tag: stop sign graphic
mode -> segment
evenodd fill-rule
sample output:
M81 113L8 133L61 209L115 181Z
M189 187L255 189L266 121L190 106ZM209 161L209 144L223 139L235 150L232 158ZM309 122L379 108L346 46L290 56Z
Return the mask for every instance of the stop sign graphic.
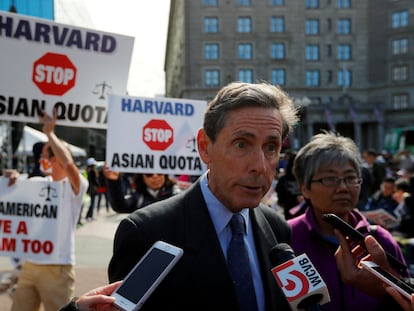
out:
M32 79L33 81L41 91L44 94L61 96L74 87L76 78L77 69L66 55L51 53L47 53L34 62L33 68Z
M148 122L143 128L143 140L146 145L152 150L162 151L167 149L173 142L174 138L174 132L172 127L164 120L153 119Z

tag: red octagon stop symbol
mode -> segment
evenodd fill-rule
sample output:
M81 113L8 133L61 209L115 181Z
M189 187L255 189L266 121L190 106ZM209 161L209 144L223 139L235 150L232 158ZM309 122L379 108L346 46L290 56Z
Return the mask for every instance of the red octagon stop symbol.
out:
M148 122L143 128L143 140L146 145L152 150L162 151L167 149L173 142L174 138L174 131L172 127L164 120L153 119Z
M76 78L77 69L66 55L51 53L47 53L34 62L33 67L32 79L43 94L61 96L74 87Z

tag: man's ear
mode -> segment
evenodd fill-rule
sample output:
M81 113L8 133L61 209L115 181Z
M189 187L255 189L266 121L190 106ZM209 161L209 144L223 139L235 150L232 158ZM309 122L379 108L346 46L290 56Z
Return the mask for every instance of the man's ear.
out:
M210 138L206 134L204 129L200 129L198 132L197 137L197 143L199 154L203 162L207 164L210 162L210 147L212 143L211 142Z

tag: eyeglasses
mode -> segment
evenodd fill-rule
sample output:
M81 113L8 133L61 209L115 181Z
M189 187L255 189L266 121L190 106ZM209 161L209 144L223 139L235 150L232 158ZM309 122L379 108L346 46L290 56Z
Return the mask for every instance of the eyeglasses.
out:
M350 176L342 178L331 176L327 177L324 177L319 179L311 180L311 182L318 182L322 184L327 187L336 187L340 185L343 181L347 186L357 186L361 184L363 180L359 177L355 176Z

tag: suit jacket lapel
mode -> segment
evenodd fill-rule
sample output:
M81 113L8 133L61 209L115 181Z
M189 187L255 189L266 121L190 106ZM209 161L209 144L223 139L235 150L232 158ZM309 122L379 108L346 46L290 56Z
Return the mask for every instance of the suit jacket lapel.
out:
M191 252L191 257L193 268L191 269L194 273L191 277L194 287L201 291L200 295L205 295L205 299L211 299L212 295L218 303L218 308L225 306L233 306L236 302L236 295L228 295L229 292L234 292L231 278L227 268L227 263L223 253L209 213L200 189L198 181L194 186L187 190L189 193L187 198L185 211L186 215L185 228L185 233L186 239L185 244L188 252Z
M269 224L260 208L258 207L251 210L250 214L254 233L257 254L260 264L262 278L264 283L264 287L266 300L266 310L288 310L287 302L271 271L272 267L270 260L270 252L273 247L278 244L277 239Z

